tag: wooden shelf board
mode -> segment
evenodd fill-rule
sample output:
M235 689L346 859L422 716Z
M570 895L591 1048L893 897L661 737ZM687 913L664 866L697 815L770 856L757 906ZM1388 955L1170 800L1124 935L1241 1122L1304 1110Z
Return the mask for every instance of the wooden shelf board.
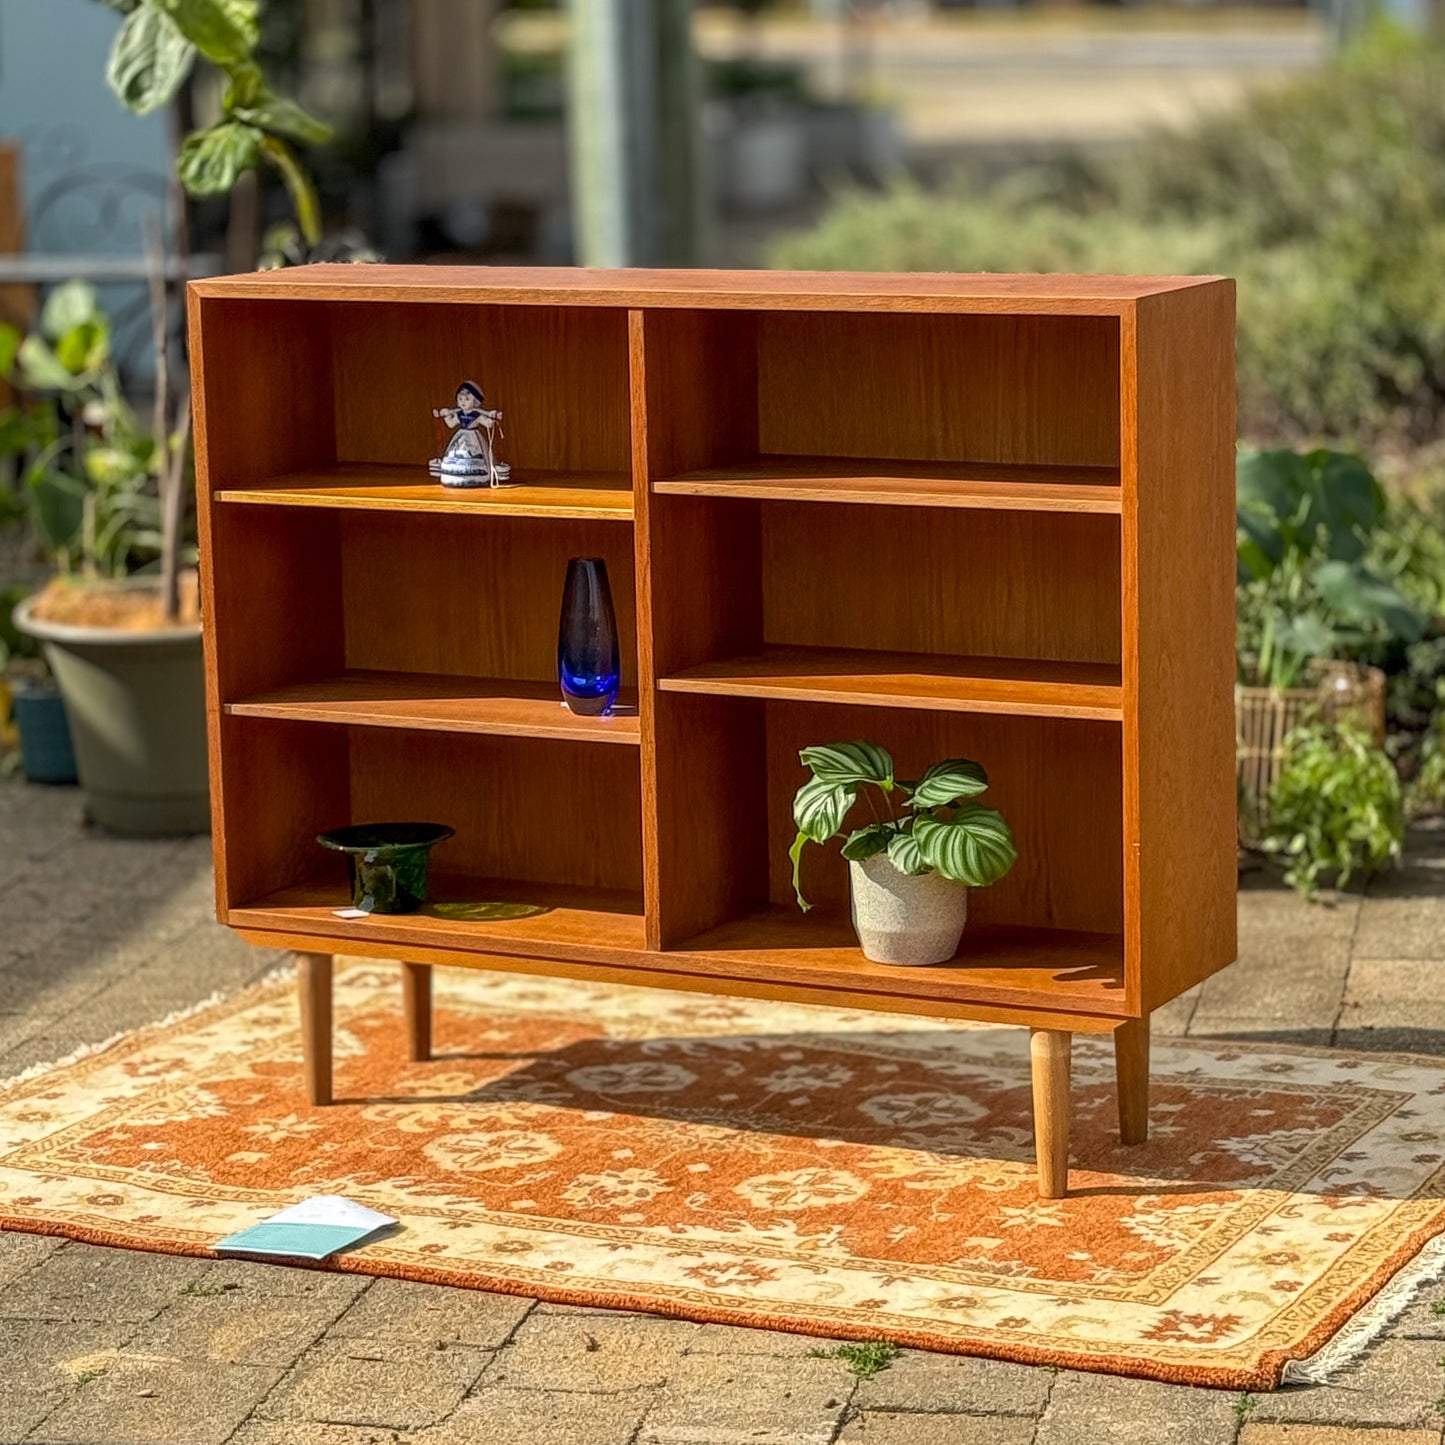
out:
M635 691L619 695L620 712L604 717L578 717L560 699L555 684L458 676L355 670L314 682L299 683L226 704L223 710L230 715L348 725L526 737L639 746L640 737Z
M428 881L429 902L420 912L346 919L334 914L350 902L345 884L335 876L307 881L229 911L226 922L235 927L334 937L341 952L348 940L388 941L462 950L605 961L619 955L640 954L645 945L641 894L490 879L476 879L434 871ZM438 915L434 904L523 901L543 905L548 911L526 918L472 921Z
M496 488L447 488L429 478L424 461L415 466L368 464L341 464L283 475L246 487L217 489L213 495L217 502L468 515L581 518L630 522L633 516L633 495L629 475L615 472L560 472L520 471L513 473L519 485Z
M1123 704L1120 666L1116 665L821 648L767 647L761 655L732 658L693 667L658 681L664 691L944 710L1121 721Z
M651 956L667 968L683 957L691 967L712 974L955 1002L1056 1008L1103 1014L1125 1014L1123 937L1039 928L968 926L957 959L946 965L907 967L873 963L864 958L848 920L804 915L794 908L771 907L726 923L687 941L678 952Z
M830 457L766 456L735 467L692 471L654 481L653 490L660 494L752 498L776 500L1102 514L1120 514L1123 505L1119 469L1107 467L924 462Z
M546 904L551 911L523 919L469 921L437 915L431 903L418 913L345 919L334 913L348 904L345 884L334 878L307 882L230 911L225 921L233 927L269 934L298 934L333 941L339 953L355 942L552 959L716 981L720 993L734 980L807 989L826 1005L830 991L887 1009L896 999L963 1008L972 1005L1126 1016L1122 937L1044 929L969 927L957 961L944 965L916 969L872 963L864 958L848 922L776 907L735 919L664 953L645 949L640 895L437 874L428 888L433 902L522 901Z

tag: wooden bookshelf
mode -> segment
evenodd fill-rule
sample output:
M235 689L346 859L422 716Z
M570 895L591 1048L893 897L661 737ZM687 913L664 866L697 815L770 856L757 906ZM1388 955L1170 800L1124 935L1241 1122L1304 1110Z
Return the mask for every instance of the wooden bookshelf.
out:
M1123 1135L1142 1138L1149 1012L1234 958L1232 283L1212 278L891 276L316 266L192 283L190 296L219 917L252 940L299 954L313 1097L329 1099L329 957L341 951L399 959L407 970L412 1050L423 1055L430 966L445 963L1020 1024L1034 1029L1043 1193L1065 1187L1066 1109L1059 1086L1072 1032L1112 1032L1119 1050ZM1020 864L997 886L974 894L959 956L938 968L895 968L864 960L849 926L846 873L836 854L813 849L804 874L814 913L792 906L787 853L800 745L862 735L889 746L905 774L945 755L978 757L1019 840ZM345 872L314 835L346 823L405 817L447 822L458 831L437 853L430 904L413 915L344 919ZM575 554L606 558L623 638L623 710L609 719L574 718L555 692L555 633L565 564ZM437 405L473 376L502 411L515 488L451 492L428 478ZM508 919L462 905L535 902L542 912Z

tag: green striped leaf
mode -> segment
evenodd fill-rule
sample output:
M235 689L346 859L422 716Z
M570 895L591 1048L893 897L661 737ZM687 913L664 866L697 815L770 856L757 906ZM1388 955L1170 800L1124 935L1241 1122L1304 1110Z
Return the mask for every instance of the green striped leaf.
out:
M986 887L1005 876L1017 860L1017 852L1011 828L996 810L972 802L963 804L954 816L946 820L927 815L917 817L913 831L922 859L943 877L972 887Z

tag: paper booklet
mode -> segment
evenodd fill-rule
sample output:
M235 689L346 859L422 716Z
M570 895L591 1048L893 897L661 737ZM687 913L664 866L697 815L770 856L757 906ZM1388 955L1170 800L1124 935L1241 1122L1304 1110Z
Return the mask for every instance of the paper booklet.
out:
M382 1228L397 1223L393 1217L367 1208L340 1196L316 1196L284 1209L261 1222L224 1238L214 1246L222 1252L284 1256L321 1260L356 1244Z

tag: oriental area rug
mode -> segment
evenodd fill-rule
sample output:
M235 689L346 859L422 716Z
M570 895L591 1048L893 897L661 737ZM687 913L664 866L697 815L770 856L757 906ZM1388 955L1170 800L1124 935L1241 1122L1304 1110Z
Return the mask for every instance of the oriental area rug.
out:
M1189 1040L1155 1041L1150 1143L1131 1150L1117 1144L1110 1045L1075 1039L1072 1196L1053 1203L1035 1198L1026 1031L438 968L434 1061L405 1062L398 969L359 961L337 971L335 1106L312 1110L303 1098L296 1003L283 976L0 1088L0 1225L114 1245L207 1256L222 1237L310 1194L341 1194L400 1218L395 1232L331 1262L330 1268L688 1317L1241 1389L1273 1387L1293 1362L1351 1352L1438 1262L1445 1223L1445 1067L1428 1059Z

